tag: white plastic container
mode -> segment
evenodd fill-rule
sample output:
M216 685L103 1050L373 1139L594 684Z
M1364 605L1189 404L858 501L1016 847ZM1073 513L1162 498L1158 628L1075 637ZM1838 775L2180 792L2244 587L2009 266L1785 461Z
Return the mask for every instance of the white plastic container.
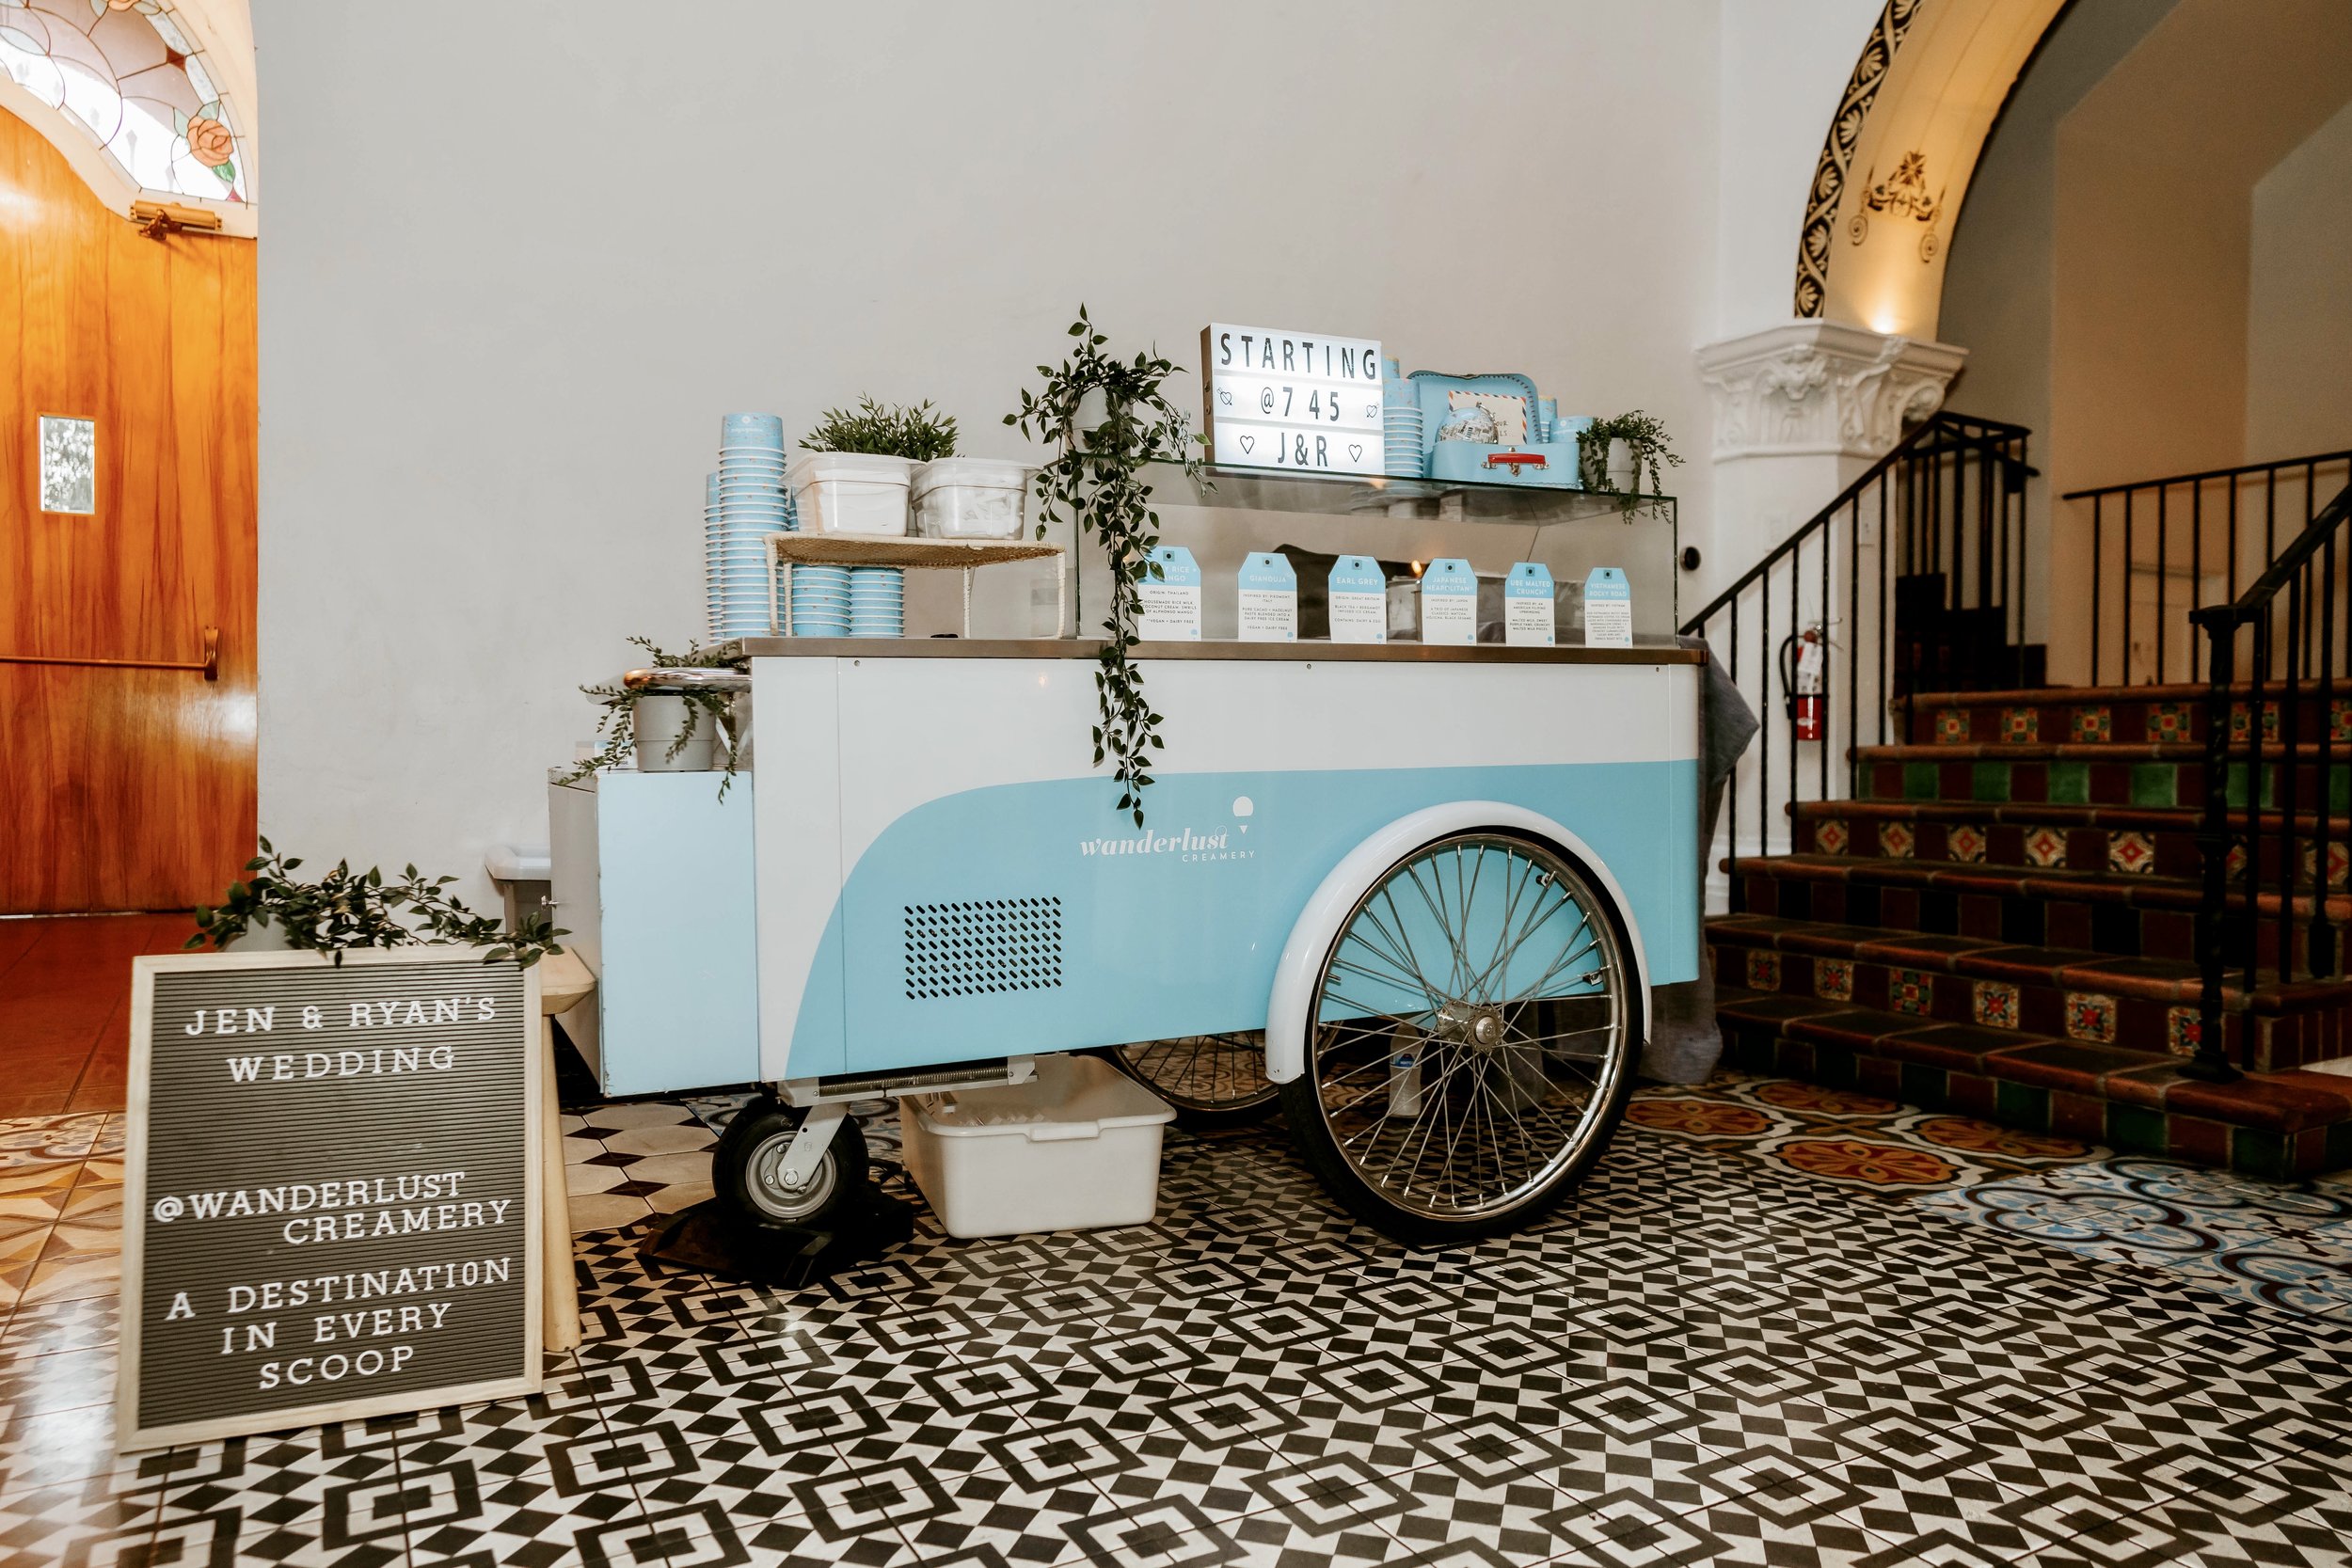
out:
M1036 1078L1025 1085L905 1099L901 1117L906 1167L949 1234L961 1238L1140 1225L1154 1217L1163 1127L1175 1113L1149 1090L1097 1058L1052 1055L1038 1057Z
M1004 540L1020 536L1033 468L1018 462L975 458L946 458L924 464L915 472L911 487L916 533L932 538Z
M902 457L862 453L806 452L793 460L787 471L787 483L794 495L801 531L881 536L903 536L908 531L910 483L914 464Z

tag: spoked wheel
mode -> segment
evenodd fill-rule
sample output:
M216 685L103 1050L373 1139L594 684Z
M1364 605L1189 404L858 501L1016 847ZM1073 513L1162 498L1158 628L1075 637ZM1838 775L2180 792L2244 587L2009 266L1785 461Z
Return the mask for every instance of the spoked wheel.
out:
M1550 846L1504 832L1465 832L1419 847L1382 874L1357 903L1326 954L1310 1014L1306 1069L1279 1091L1300 1149L1336 1197L1358 1217L1405 1242L1441 1242L1510 1230L1556 1205L1599 1156L1630 1092L1643 1017L1621 915L1585 870Z
M1279 1090L1266 1076L1263 1030L1150 1041L1111 1048L1107 1053L1115 1065L1166 1101L1177 1111L1179 1124L1198 1132L1254 1123L1272 1114Z
M712 1155L714 1191L741 1219L818 1228L863 1196L867 1181L866 1152L862 1132L854 1119L844 1117L820 1160L806 1180L796 1185L786 1179L783 1169L785 1156L803 1117L763 1095L743 1106L726 1127Z

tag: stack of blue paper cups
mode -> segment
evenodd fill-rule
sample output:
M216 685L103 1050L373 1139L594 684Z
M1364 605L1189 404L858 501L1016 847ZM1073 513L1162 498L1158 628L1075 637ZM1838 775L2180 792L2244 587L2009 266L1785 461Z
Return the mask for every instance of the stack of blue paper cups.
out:
M857 637L898 637L903 635L903 570L891 567L861 567L850 570L849 590L850 635Z
M790 632L796 636L838 638L849 635L851 629L850 593L850 568L839 565L795 564L789 576Z
M767 632L771 618L771 536L794 530L793 508L785 482L786 450L781 418L771 414L739 413L723 416L719 470L708 478L706 518L707 583L711 638L716 641Z
M719 475L713 472L707 476L705 519L707 582L707 642L715 643L725 641L721 602L719 562L723 533L719 519Z
M1391 476L1424 477L1426 470L1422 446L1424 431L1423 416L1410 382L1399 380L1384 384L1384 449L1386 472Z

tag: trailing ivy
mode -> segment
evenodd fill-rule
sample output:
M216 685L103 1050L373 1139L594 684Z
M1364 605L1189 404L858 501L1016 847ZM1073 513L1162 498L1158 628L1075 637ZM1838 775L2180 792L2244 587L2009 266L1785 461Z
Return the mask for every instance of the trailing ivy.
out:
M1127 360L1109 354L1082 304L1069 334L1077 345L1059 366L1038 365L1042 387L1021 392L1021 407L1004 422L1054 448L1056 455L1039 470L1034 486L1041 504L1040 539L1050 522L1070 518L1079 533L1091 532L1101 542L1110 568L1113 592L1096 678L1100 723L1092 728L1095 765L1112 759L1120 791L1117 806L1142 827L1152 752L1163 748L1160 716L1144 696L1141 673L1132 661L1141 604L1138 585L1159 570L1149 555L1158 542L1159 519L1149 504L1150 485L1139 470L1152 461L1180 462L1196 481L1201 465L1186 415L1161 389L1182 368L1157 354L1139 352ZM1104 404L1099 424L1081 429L1081 405L1098 391Z
M634 706L645 693L610 683L579 689L602 705L596 731L604 738L596 752L558 782L578 783L604 769L625 766L635 756ZM725 744L725 760L719 795L723 799L737 773L740 741L730 693L698 690L682 693L688 704L687 721L663 759L674 760L694 737L706 718ZM667 654L647 638L636 635L627 641L647 652L654 669L749 669L739 641L730 641L710 648L692 643L684 654Z
M398 878L388 878L378 867L356 872L343 861L314 881L302 881L293 874L305 863L298 857L285 858L262 837L258 855L246 863L246 879L230 884L220 906L199 906L193 913L198 929L184 947L223 947L250 929L277 925L292 949L330 954L340 965L342 951L422 944L460 944L485 947L485 961L513 958L528 968L546 955L564 951L557 940L569 932L554 927L545 909L531 912L512 930L490 916L478 915L447 891L456 878L424 879L412 863Z

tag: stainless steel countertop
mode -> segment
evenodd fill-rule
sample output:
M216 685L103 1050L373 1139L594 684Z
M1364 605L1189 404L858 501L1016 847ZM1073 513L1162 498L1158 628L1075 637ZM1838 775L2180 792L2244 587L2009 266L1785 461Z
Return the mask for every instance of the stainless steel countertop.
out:
M1633 648L1515 647L1499 644L1425 645L1418 642L1337 643L1322 641L1280 642L1225 641L1139 642L1133 653L1136 660L1198 660L1516 664L1697 665L1706 661L1703 649L1680 647L1668 639L1637 639ZM743 653L752 657L1097 659L1105 643L1100 639L803 638L756 637L740 639Z

